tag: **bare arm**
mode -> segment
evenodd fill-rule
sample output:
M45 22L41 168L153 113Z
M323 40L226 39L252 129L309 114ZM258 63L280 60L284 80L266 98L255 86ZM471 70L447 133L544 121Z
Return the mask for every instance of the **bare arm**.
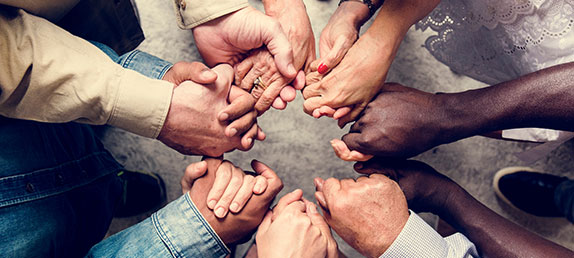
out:
M490 257L571 257L574 253L567 249L541 237L514 223L504 218L482 204L452 180L441 174L425 163L411 160L392 160L379 158L363 163L358 163L355 167L359 173L382 173L396 180L407 198L409 208L417 212L431 212L438 215L453 226L475 244L481 256ZM362 164L362 168L358 168L358 164Z

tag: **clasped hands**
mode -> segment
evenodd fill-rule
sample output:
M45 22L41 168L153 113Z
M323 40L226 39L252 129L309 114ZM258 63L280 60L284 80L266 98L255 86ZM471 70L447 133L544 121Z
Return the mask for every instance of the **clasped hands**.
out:
M273 209L269 209L270 205L283 186L281 181L273 170L259 161L252 161L251 165L255 173L245 172L228 161L206 157L203 161L189 165L182 179L182 189L185 194L189 194L194 204L204 218L226 244L237 243L249 238L253 232L257 229L256 242L258 257L345 257L339 251L331 232L331 227L347 242L367 257L378 257L390 246L404 226L408 217L407 202L398 184L385 176L376 174L369 177L361 177L357 180L349 179L338 180L333 178L324 181L318 177L315 181L317 189L316 196L324 215L319 212L315 204L303 198L303 192L298 189L282 197Z
M405 226L410 215L407 206L418 212L431 212L442 214L448 203L449 195L461 190L458 185L429 166L418 161L390 160L379 158L356 164L355 169L359 172L368 175L353 179L314 179L316 188L315 197L324 215L320 214L315 204L303 198L303 192L298 189L283 196L274 208L269 209L273 200L283 187L282 181L271 168L256 160L250 162L255 173L247 172L220 158L206 158L202 161L188 165L181 182L183 194L189 194L194 204L204 218L226 244L235 244L247 239L257 230L256 245L258 256L263 258L274 257L345 257L340 252L331 232L331 228L348 243L366 257L378 257L390 247Z
M168 146L184 154L196 154L216 157L234 149L247 150L251 148L255 140L264 140L265 135L256 123L257 116L262 114L272 106L278 109L284 109L287 103L295 98L297 89L302 89L305 83L304 72L296 72L306 67L315 56L313 33L302 1L285 9L286 2L272 3L265 1L267 16L250 6L195 27L193 32L197 47L207 65L214 66L213 71L200 63L181 62L173 66L163 78L175 84L170 108L158 139ZM266 86L263 88L252 88L257 78ZM285 34L284 29L290 32Z

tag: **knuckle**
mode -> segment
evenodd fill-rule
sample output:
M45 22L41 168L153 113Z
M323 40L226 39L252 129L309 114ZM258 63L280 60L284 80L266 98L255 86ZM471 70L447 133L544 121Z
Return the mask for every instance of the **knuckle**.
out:
M362 134L357 141L357 144L361 147L366 149L370 149L371 148L373 143L376 141L376 137L371 134L365 133L367 134Z

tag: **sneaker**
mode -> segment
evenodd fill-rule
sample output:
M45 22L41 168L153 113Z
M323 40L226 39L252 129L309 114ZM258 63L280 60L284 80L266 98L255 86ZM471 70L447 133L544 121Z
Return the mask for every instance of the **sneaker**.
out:
M554 200L554 193L557 186L569 178L537 172L531 168L527 167L509 167L499 170L495 175L493 181L493 185L496 195L502 200L511 206L536 216L547 217L563 217L562 213L556 206Z
M152 211L160 207L166 201L165 184L159 175L151 173L136 171L129 171L125 170L119 172L118 175L123 181L123 194L121 199L116 207L115 217L127 217L137 215L145 212Z

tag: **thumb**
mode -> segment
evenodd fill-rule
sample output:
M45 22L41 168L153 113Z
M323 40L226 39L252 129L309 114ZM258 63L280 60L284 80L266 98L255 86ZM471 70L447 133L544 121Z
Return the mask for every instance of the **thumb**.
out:
M280 199L275 207L274 206L273 212L273 216L272 220L275 220L276 217L290 204L296 201L297 201L301 200L303 193L301 189L297 189L285 195Z
M309 217L311 221L312 224L318 227L323 235L327 236L331 234L330 228L329 226L323 217L318 211L317 206L313 203L304 198L303 199L304 204L305 202L306 209L306 213Z
M266 45L270 53L274 56L274 60L278 70L281 74L290 79L296 77L297 71L293 65L294 61L292 48L287 37L284 33L282 28L278 21L261 13L260 13L262 20L263 20L260 33L264 44Z
M217 79L216 79L214 84L215 84L214 90L216 91L216 94L224 96L226 101L231 88L231 84L234 77L234 73L233 69L230 65L226 64L221 64L216 66L212 69L217 75Z
M193 185L193 182L197 179L201 177L206 173L207 169L207 162L203 161L198 162L190 164L186 169L184 175L181 180L182 192L185 193L189 191Z
M330 142L335 153L339 158L345 161L366 161L372 158L373 156L374 155L370 155L364 154L356 150L350 150L346 144L346 143L341 140L337 139L334 139Z
M325 74L329 72L333 68L338 65L343 58L346 54L352 45L348 43L348 39L345 36L341 35L336 40L333 46L326 56L320 58L319 64L316 70L321 74Z
M206 66L205 64L198 62L183 62L183 61L174 64L165 74L162 79L169 81L177 85L185 81L189 81L190 80L196 83L203 84L210 84L214 82L217 78L217 74Z

